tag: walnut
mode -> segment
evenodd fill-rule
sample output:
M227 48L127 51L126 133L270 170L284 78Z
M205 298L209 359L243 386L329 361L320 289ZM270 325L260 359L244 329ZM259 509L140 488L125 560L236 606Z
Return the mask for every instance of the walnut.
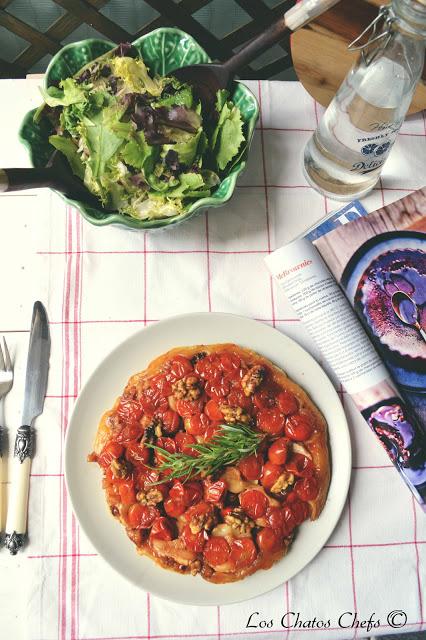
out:
M163 495L158 489L152 488L147 491L139 491L136 496L137 501L144 505L153 506L163 501Z
M129 461L117 459L111 462L111 469L114 477L123 479L128 478L131 474L133 470L133 465Z
M155 443L157 437L162 437L162 432L163 424L161 419L157 417L153 417L155 418L150 419L149 424L145 428L141 440L142 444L146 443L151 444Z
M250 424L251 420L250 416L240 407L232 407L225 404L221 404L220 409L223 415L225 422L229 424L234 424L238 423L243 424Z
M187 376L186 378L179 380L172 385L173 394L176 399L193 400L197 400L202 395L202 390L199 379L195 376Z
M200 560L195 560L190 563L189 567L191 575L195 576L196 575L200 572L202 566Z
M230 514L225 515L224 519L225 523L231 526L231 527L237 535L245 535L250 533L255 524L244 512L240 507L236 507Z
M191 531L191 533L196 534L203 530L209 531L215 526L216 522L216 518L214 512L210 512L198 514L193 515L189 523L189 527Z
M253 394L258 386L261 384L264 379L266 371L264 367L260 365L254 365L241 380L241 385L246 396L249 396Z
M270 489L271 493L279 494L284 491L288 487L294 483L295 479L294 475L289 472L285 472L281 474L274 484Z

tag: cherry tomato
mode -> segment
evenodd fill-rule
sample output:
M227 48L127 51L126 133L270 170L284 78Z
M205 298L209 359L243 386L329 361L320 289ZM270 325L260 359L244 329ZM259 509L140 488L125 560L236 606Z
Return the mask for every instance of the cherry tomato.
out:
M204 410L208 417L212 421L223 421L223 415L219 407L219 403L211 399L206 404Z
M203 551L206 561L212 566L218 566L223 564L227 562L230 556L231 550L228 543L225 538L219 537L212 537L207 541Z
M109 441L103 448L101 453L98 458L99 465L105 468L109 467L112 461L120 457L123 453L124 449L123 445L113 441Z
M262 409L258 411L257 418L257 424L259 428L263 431L273 435L278 435L284 431L284 426L285 420L284 416L278 408L276 407L269 409Z
M221 369L226 372L229 373L239 372L241 365L241 361L240 357L236 354L232 352L228 352L224 351L219 355L220 365Z
M270 527L281 534L281 536L287 537L292 532L296 525L296 520L289 505L284 505L282 508L278 507L270 507L266 514L266 518Z
M319 489L318 483L315 477L308 477L297 481L294 487L294 490L300 498L302 500L307 502L315 499L318 493Z
M184 377L193 371L193 366L189 359L185 357L180 355L175 355L173 359L165 363L163 370L167 381L172 383Z
M166 411L169 407L168 401L168 397L164 393L162 389L157 387L149 387L145 389L140 399L140 403L144 410L145 414L152 416L157 411Z
M163 374L157 374L150 379L150 386L158 390L159 394L164 397L169 397L172 393L172 383L165 378L167 377Z
M262 471L262 465L259 457L254 454L241 459L237 466L243 477L247 480L252 481L257 480L260 478Z
M169 434L173 434L177 432L181 424L181 419L177 412L169 409L159 414L164 427L164 431Z
M254 393L253 399L255 406L259 409L270 409L276 406L276 391L269 386L258 390Z
M208 539L207 531L203 530L195 534L190 529L189 525L185 525L181 533L181 537L186 547L191 551L198 553L202 552L205 545Z
M209 379L210 377L215 375L220 368L220 362L218 354L211 354L198 361L195 365L195 370L198 375L205 379Z
M125 456L127 460L131 462L135 465L141 465L149 462L150 450L142 444L136 441L129 443L126 448Z
M200 413L189 416L186 420L185 425L186 432L194 436L199 435L203 435L205 431L210 424L210 420L205 413Z
M163 505L166 512L168 516L175 518L179 517L181 515L185 512L186 508L185 504L182 501L174 500L170 497L164 501Z
M311 436L313 432L313 427L311 418L306 414L297 413L287 418L285 425L285 432L288 438L298 441L303 441L308 440Z
M252 539L248 537L236 539L232 542L231 547L230 560L234 563L237 568L244 568L253 564L257 556L257 550Z
M278 533L274 529L267 527L263 527L257 534L256 541L257 539L257 544L260 550L265 553L272 553L278 550L281 546L281 539Z
M211 440L217 436L221 433L221 423L212 423L212 424L208 426L203 435L204 435L204 439L208 441Z
M287 462L286 467L287 470L296 475L302 477L311 477L314 472L314 466L312 461L306 456L297 453L293 453L291 459Z
M253 519L259 518L265 514L268 507L269 503L268 499L262 492L255 489L249 489L240 494L239 498L241 506L249 517Z
M127 521L130 527L138 529L149 528L157 517L160 515L158 509L152 506L143 505L136 503L130 506L127 516Z
M262 474L260 481L263 486L267 489L271 489L272 487L277 481L280 476L283 472L283 467L277 465L270 462L266 462L263 467Z
M231 387L230 381L219 373L213 377L209 378L206 383L205 387L205 391L208 396L217 400L222 400L229 394Z
M189 523L193 517L204 516L208 517L213 516L214 512L214 506L205 502L200 502L196 504L188 509L185 514L185 520Z
M136 497L133 480L127 481L119 483L119 491L121 502L125 505L130 505L136 502Z
M282 437L273 442L268 451L268 458L271 463L278 465L284 464L287 458L288 453L289 441L285 438Z
M178 432L175 437L175 440L177 451L188 455L195 456L199 454L195 451L197 450L192 449L191 445L196 443L196 439L192 435L185 432Z
M248 412L252 412L253 408L253 405L250 397L245 396L245 395L241 388L239 389L232 389L226 399L226 403L233 407L240 407L244 409Z
M287 416L296 413L298 410L298 402L294 394L287 390L283 390L283 391L279 393L277 399L278 405L283 414Z
M141 436L142 432L142 428L139 422L135 422L124 425L118 433L114 435L116 441L122 443L126 443L136 439Z
M226 482L219 480L213 483L208 483L204 480L204 485L205 489L204 494L204 498L206 502L217 503L221 501L226 491L227 487Z
M310 509L308 503L302 501L298 498L296 493L292 492L289 494L296 497L289 503L289 507L290 507L296 521L296 525L300 525L303 521L307 519L310 513ZM286 503L288 502L286 499Z
M120 421L127 424L139 421L142 416L144 412L143 408L138 401L121 397L117 410L117 413L120 419Z
M175 528L173 524L169 518L163 517L158 517L153 522L150 534L150 538L153 539L164 540L169 541L175 539Z
M200 483L195 481L183 483L177 480L169 491L169 495L173 500L177 501L181 501L185 507L191 506L201 501L203 495L203 491L202 487Z
M204 404L204 400L201 396L201 398L197 400L188 400L180 399L176 400L176 410L178 414L184 418L199 414L202 412Z
M161 436L162 437L157 438L156 446L166 451L171 454L176 453L176 444L174 439L169 437L165 437ZM161 465L166 459L157 448L154 455L156 464ZM163 473L167 473L164 470Z

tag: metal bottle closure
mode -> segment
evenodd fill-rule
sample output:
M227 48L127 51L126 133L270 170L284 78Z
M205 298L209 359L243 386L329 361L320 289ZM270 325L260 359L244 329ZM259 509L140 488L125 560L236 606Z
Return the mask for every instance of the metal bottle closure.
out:
M391 6L387 5L380 6L378 15L374 19L359 36L348 45L349 51L360 51L364 62L366 66L372 63L386 48L392 39L395 32L393 28L393 24L397 19ZM360 42L369 33L367 41L361 45Z

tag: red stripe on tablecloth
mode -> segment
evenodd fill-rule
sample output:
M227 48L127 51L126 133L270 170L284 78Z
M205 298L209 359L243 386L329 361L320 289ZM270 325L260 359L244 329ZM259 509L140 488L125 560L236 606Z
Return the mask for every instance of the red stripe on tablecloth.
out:
M350 551L351 567L351 576L352 588L354 607L354 611L357 612L357 603L355 583L355 567L353 551L352 523L351 502L350 490L349 489L348 498L348 512L349 534L349 547ZM357 628L355 628L353 637L357 639Z
M290 610L290 603L289 586L289 582L288 580L285 584L285 590L286 608L286 612L287 614ZM290 628L288 628L287 631L286 636L286 640L288 640L290 635Z
M77 549L78 553L77 564L77 598L76 602L77 610L77 634L80 635L80 561L80 528L78 524L77 533ZM82 375L82 335L81 322L79 325L79 372L78 391L80 390ZM80 288L79 311L79 319L81 319L82 298L83 284L83 259L81 256ZM79 216L80 234L80 240L82 246L83 244L83 220L81 216Z
M416 559L416 568L418 588L419 607L420 619L423 620L423 602L421 585L420 568L420 561L418 545L417 538L417 518L415 502L413 495L412 498L412 504L414 524L414 536ZM419 630L420 632L422 628L422 624L420 624Z
M208 212L206 212L205 217L205 231L206 247L207 271L207 282L208 304L208 311L211 312L212 310L211 287L211 269L210 258L209 235L209 223Z
M47 554L43 555L30 555L26 557L29 559L52 559L57 558L72 557L72 554ZM96 553L82 553L78 552L75 556L82 557L96 557L99 555Z
M266 225L268 249L268 253L271 253L271 238L270 227L269 202L267 180L267 178L265 148L263 125L263 114L262 93L261 82L258 80L259 105L260 121L261 131L260 135L261 139L262 165L263 170L265 203ZM272 325L275 327L276 322L275 317L275 307L273 277L269 276L270 287L271 305Z
M268 253L269 249L243 250L215 250L208 248L202 249L178 250L131 250L127 251L121 250L98 250L66 251L39 251L37 255L63 255L72 254L107 255L134 255L157 254L166 255L199 254L203 254L207 253L223 255L258 254ZM264 188L263 186L258 188Z
M151 638L151 608L150 597L150 593L147 593L147 639Z

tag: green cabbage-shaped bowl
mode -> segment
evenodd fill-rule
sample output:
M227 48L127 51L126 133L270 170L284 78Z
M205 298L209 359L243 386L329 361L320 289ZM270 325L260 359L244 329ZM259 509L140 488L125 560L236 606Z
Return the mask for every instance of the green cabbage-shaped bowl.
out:
M251 91L243 84L235 82L231 91L233 100L240 110L244 121L246 142L238 161L233 165L210 197L202 198L190 203L183 214L167 218L148 220L139 220L117 213L91 207L79 201L71 200L60 194L66 202L77 208L86 220L97 226L117 224L136 229L154 229L163 228L178 224L192 217L203 209L221 206L227 202L233 194L238 176L245 168L248 154L259 113L258 103ZM151 73L165 75L180 67L200 63L211 62L210 58L200 45L188 34L176 28L159 28L137 39L133 44L150 69ZM116 46L113 42L99 39L88 39L66 45L53 57L46 71L45 86L57 85L59 81L75 74L86 64ZM43 118L37 125L33 120L34 110L27 113L21 126L19 134L21 140L28 149L33 167L45 166L54 149L47 140L51 132L49 124Z

